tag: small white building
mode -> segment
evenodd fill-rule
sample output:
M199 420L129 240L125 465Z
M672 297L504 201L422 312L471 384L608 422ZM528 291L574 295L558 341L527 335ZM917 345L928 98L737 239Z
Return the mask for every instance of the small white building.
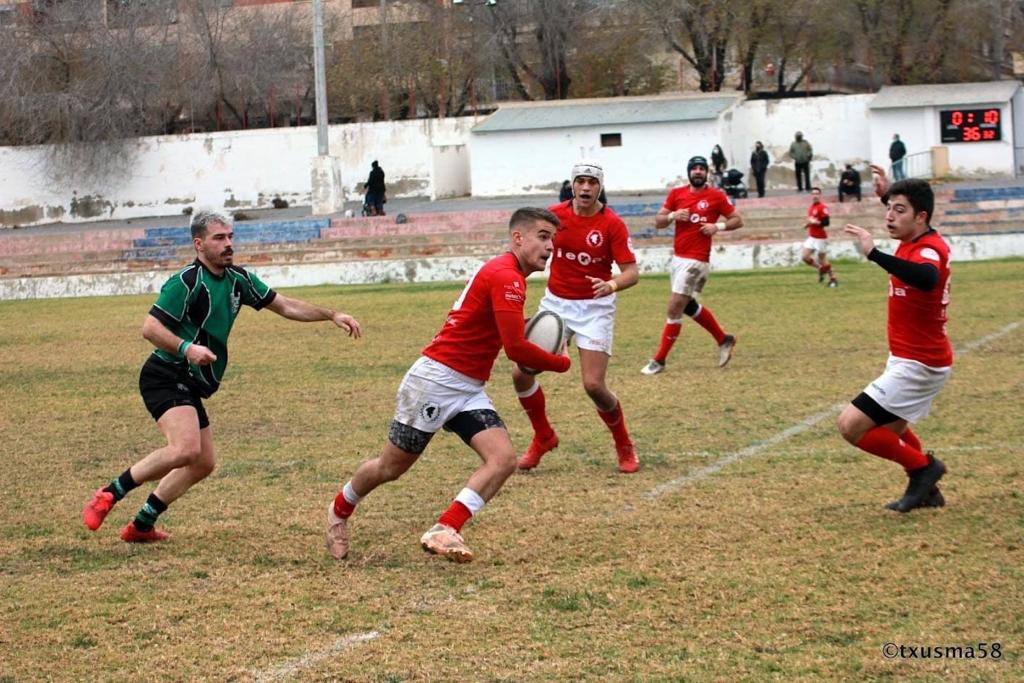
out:
M930 163L932 148L945 147L948 152L949 172L957 176L983 176L1024 174L1024 90L1017 80L990 82L883 87L870 103L871 159L888 161L888 151L894 134L898 134L906 146L908 155L907 170L910 175L922 174L919 164Z
M688 95L595 99L502 104L498 110L471 129L470 146L472 194L479 197L545 193L557 194L562 181L568 179L571 166L580 158L594 158L605 164L607 190L616 192L637 191L671 187L685 181L685 166L689 157L697 154L709 156L714 144L723 144L725 115L741 101L741 94L715 93L711 95Z

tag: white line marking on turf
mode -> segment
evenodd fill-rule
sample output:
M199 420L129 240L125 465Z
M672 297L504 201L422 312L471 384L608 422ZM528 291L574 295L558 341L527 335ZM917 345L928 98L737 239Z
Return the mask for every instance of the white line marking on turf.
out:
M758 454L818 425L822 421L840 412L849 402L843 402L834 405L816 414L812 415L763 441L756 442L740 450L726 455L712 463L680 477L660 484L643 495L646 500L653 500L665 494L674 492L692 483L703 480L730 465ZM956 350L956 355L965 355L1013 331L1022 325L1021 321L1016 321L991 334L968 343Z
M257 674L254 680L260 683L285 680L302 670L309 668L322 660L337 654L353 646L378 638L381 634L376 630L363 633L353 634L338 639L328 646L316 651L312 651Z

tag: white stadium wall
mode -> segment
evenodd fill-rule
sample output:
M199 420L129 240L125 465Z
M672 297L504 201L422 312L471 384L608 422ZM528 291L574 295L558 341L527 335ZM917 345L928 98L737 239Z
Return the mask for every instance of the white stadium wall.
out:
M768 190L795 187L791 160L783 158L797 129L813 144L812 183L834 188L844 163L887 162L892 133L899 132L911 153L926 151L939 140L938 107L868 110L873 94L741 101L713 120L470 134L479 117L349 124L330 127L330 152L339 159L344 187L351 202L360 199L371 161L378 159L386 171L389 197L422 196L441 198L469 193L480 197L542 193L554 196L576 159L593 156L606 164L608 189L618 192L666 189L683 181L686 159L695 154L709 155L715 142L722 145L731 165L744 172L750 185L748 161L755 140L763 141L770 156ZM133 144L137 155L122 177L76 179L48 178L44 171L45 149L0 147L0 226L176 215L186 206L200 204L233 209L266 207L278 196L297 206L310 204L312 159L316 152L316 128L303 127L141 138ZM993 143L947 144L953 174L968 176L1005 176L1014 173L1013 135L1024 114L1024 105L1012 114L1009 103L1003 103L1003 141ZM623 146L601 147L601 133L620 133Z
M762 141L771 161L767 175L767 188L796 189L792 159L785 157L796 132L801 131L812 146L814 155L811 167L811 183L827 187L836 186L845 163L852 163L861 168L871 159L869 144L871 124L867 107L874 94L864 95L842 95L774 100L748 100L737 106L730 120L727 115L723 121L723 140L727 141L725 152L731 164L748 175L745 179L749 187L753 185L748 162L756 141Z
M718 121L710 119L672 123L637 124L500 132L473 134L470 141L472 153L471 168L473 195L483 197L546 193L556 196L563 180L568 179L572 165L581 158L594 158L605 166L606 187L613 192L639 191L672 187L684 179L686 160L694 154L708 155L718 139ZM601 147L601 134L620 133L622 145L617 147Z
M315 127L299 127L141 138L133 145L135 156L129 172L119 177L75 179L50 178L45 174L45 149L0 147L0 226L142 217L176 215L186 206L201 205L232 209L268 207L276 196L298 205L310 204L312 160L317 151ZM373 159L378 160L387 173L389 197L431 195L436 146L465 144L474 118L383 122L330 126L330 152L340 159L344 187L349 199L359 199Z

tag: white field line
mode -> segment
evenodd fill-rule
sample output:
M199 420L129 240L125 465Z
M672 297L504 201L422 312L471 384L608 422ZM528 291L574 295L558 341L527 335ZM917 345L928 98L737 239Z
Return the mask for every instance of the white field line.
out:
M292 659L255 675L254 680L260 683L268 683L286 680L300 671L310 668L325 659L341 653L354 646L376 639L382 634L378 631L370 631L362 633L352 634L339 638L329 645L321 649L308 652L299 657Z
M837 414L846 406L848 402L842 402L829 407L762 441L757 442L742 449L723 456L714 462L689 473L659 485L642 495L646 500L654 500L666 494L675 492L688 485L705 479L730 465L756 455L816 426L823 421ZM956 356L965 355L1010 333L1022 325L1022 321L1015 321L995 332L968 343L956 350Z

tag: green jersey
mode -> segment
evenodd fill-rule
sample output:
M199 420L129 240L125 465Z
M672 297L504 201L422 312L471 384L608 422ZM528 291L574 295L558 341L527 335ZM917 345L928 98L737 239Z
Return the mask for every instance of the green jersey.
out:
M218 359L210 365L200 366L189 363L189 371L203 397L212 395L218 388L228 363L227 340L234 322L243 304L259 310L272 302L277 293L253 274L237 266L228 266L220 277L215 275L198 260L175 274L163 285L160 295L149 313L185 341L208 347ZM183 367L187 362L183 355L156 349L153 353L166 363Z

